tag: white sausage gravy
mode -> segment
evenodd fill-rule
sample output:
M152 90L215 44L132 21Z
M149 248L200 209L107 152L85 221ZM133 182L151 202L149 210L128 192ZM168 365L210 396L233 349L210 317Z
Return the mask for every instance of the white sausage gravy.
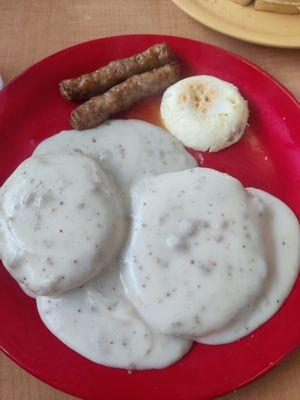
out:
M39 314L50 331L69 347L90 360L111 367L134 369L164 368L174 363L189 351L193 340L208 344L227 343L247 335L270 318L278 309L289 293L297 277L299 264L299 226L297 218L285 204L267 193L256 189L246 189L234 178L210 169L196 168L197 163L178 141L162 129L140 120L111 120L97 128L82 132L64 131L42 142L31 157L22 163L0 189L0 257L8 271L19 283L26 293L36 297Z

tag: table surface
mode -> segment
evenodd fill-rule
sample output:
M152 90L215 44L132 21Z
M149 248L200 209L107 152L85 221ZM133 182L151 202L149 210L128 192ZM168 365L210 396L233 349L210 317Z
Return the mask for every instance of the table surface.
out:
M48 1L31 0L0 0L0 71L6 83L27 67L52 53L77 43L100 37L131 33L160 33L187 37L207 42L232 51L250 60L268 71L287 87L299 100L300 96L300 51L270 48L245 43L210 30L191 19L174 6L170 0L55 0ZM297 351L269 374L241 390L224 398L228 400L242 399L247 400L298 400L300 391L300 351ZM71 398L32 377L0 353L0 399L19 400L62 400Z

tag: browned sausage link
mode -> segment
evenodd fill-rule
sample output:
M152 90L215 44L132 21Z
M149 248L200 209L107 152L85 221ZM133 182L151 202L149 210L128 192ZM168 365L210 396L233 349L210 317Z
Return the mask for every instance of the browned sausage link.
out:
M156 44L143 52L132 56L132 57L122 59L111 62L107 65L89 74L86 74L76 78L64 80L60 84L60 91L62 96L66 99L72 101L76 101L87 100L93 96L101 94L115 85L125 80L131 76L155 69L168 63L175 59L175 55L165 42L161 44Z
M178 63L173 62L150 72L148 72L128 78L125 82L115 86L102 95L94 97L76 109L72 112L70 122L75 129L80 130L94 127L99 125L109 118L110 115L128 109L134 104L147 97L158 94L174 83L179 80L180 76Z

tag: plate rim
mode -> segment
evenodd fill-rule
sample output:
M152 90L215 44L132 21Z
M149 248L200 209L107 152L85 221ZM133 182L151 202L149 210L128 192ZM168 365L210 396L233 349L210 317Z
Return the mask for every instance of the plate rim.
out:
M177 7L183 12L193 19L207 27L215 31L236 39L254 44L262 46L285 49L300 49L300 34L299 37L299 43L291 44L287 43L283 38L282 42L277 40L276 41L269 41L266 39L253 38L247 31L240 30L241 34L231 33L226 28L220 28L219 26L209 22L205 18L205 17L200 14L193 13L190 9L189 5L191 0L171 0L174 4Z
M236 54L226 49L194 39L174 35L156 34L131 34L107 36L85 41L79 43L62 49L36 62L21 72L6 85L0 92L0 98L5 95L6 90L10 90L11 86L28 72L30 72L36 68L41 64L48 62L66 51L86 45L97 42L101 43L102 40L106 40L122 38L126 37L131 38L140 38L149 37L153 38L157 37L161 40L168 40L169 38L187 41L204 46L210 47L229 55L234 58L254 69L268 79L274 84L289 98L300 111L300 102L289 90L270 74L259 66ZM240 389L246 386L261 377L265 375L272 370L291 355L296 349L300 348L300 342L288 350L272 363L255 375L238 385L233 389L224 390L217 396L222 396ZM25 365L11 354L4 348L0 345L0 349L2 353L24 370L42 382L58 390L73 396L78 396L69 387L65 388L59 383L51 382L48 381L35 370Z

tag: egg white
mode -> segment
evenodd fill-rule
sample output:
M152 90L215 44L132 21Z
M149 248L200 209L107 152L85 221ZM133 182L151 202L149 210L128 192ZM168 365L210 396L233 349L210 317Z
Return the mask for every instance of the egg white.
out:
M225 148L237 142L242 136L246 127L249 114L247 103L234 85L212 76L203 75L186 78L169 87L164 93L161 104L161 117L164 125L169 132L176 137L186 146L201 151L206 151L215 152Z

